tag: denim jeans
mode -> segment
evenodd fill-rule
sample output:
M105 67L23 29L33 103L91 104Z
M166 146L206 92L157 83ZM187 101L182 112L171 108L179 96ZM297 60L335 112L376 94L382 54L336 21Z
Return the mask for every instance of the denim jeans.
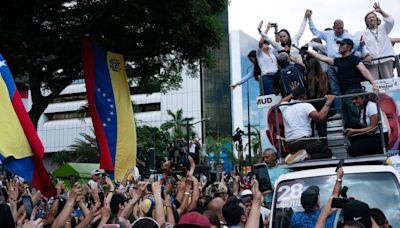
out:
M337 78L337 72L335 67L331 66L329 66L326 73L328 77L329 81L330 88L333 95L341 95L339 84ZM336 108L340 108L341 106L341 99L335 99L334 103Z
M273 87L273 80L274 74L266 74L261 76L259 81L260 87L260 95L265 95L274 94Z

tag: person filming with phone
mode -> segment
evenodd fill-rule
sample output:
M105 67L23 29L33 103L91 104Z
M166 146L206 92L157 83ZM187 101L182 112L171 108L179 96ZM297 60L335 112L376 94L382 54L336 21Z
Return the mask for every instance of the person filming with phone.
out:
M307 228L313 228L315 227L322 210L320 200L319 192L320 190L318 186L312 185L307 188L301 195L301 204L304 209L304 212L298 212L294 213L291 219L291 228L300 228L298 227ZM339 197L341 191L342 185L342 179L344 175L343 168L338 166L336 173L336 180L331 197ZM331 228L335 227L334 224L336 213L335 211L326 219L325 224L325 228Z

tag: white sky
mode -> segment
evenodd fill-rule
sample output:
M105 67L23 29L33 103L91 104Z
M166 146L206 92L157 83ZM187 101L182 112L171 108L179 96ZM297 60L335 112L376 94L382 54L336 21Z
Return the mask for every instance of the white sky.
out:
M322 30L333 25L333 21L339 18L344 20L344 28L348 30L352 35L365 29L364 17L368 11L373 10L372 6L375 1L371 0L283 0L279 1L263 0L231 0L229 7L229 30L241 30L257 39L259 38L257 27L260 20L264 20L264 30L267 22L277 22L280 29L287 28L293 37L299 28L306 9L310 8L313 12L312 18L318 29ZM400 37L400 0L380 0L380 6L385 12L393 16L395 20L395 24L393 29L389 35L391 37ZM313 37L307 25L304 33L300 41L300 46L310 40ZM400 43L395 46L396 53L400 54Z

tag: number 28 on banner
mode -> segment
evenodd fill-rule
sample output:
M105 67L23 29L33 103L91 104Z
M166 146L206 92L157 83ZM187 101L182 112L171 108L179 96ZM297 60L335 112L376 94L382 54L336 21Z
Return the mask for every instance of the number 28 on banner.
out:
M287 185L283 185L278 187L277 194L277 207L279 208L292 207L296 207L301 206L300 200L301 196L302 193L304 189L304 185L301 183L296 183L290 184L288 183Z

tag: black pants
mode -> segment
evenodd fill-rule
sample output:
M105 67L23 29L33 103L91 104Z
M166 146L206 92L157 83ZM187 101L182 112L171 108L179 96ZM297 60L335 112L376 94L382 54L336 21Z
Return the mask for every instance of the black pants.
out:
M297 140L287 143L287 145L291 154L293 154L302 149L305 149L308 154L310 155L311 159L315 159L330 158L332 157L332 153L330 149L328 147L327 143L317 139L311 139L309 140Z
M347 151L349 155L350 156L354 157L355 156L370 155L377 154L383 154L383 151L381 143L380 133L373 133L375 134L370 134L360 135L352 137L349 137L349 138L351 145L348 149ZM388 143L388 133L384 133L384 135L385 147Z

